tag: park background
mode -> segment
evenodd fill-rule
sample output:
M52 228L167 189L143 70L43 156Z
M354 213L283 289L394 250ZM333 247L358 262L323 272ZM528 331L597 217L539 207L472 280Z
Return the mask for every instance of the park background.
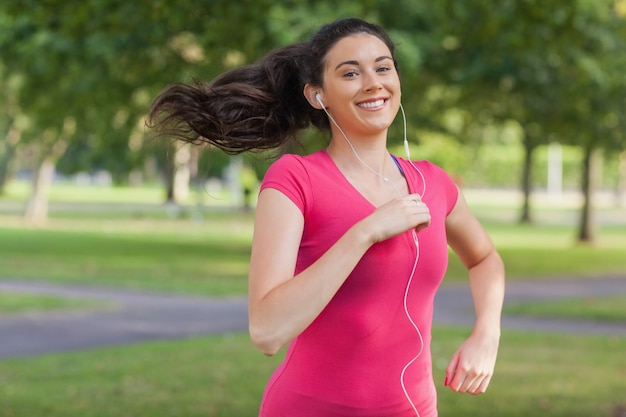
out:
M626 0L543 1L343 1L145 1L86 0L81 2L4 0L0 8L0 278L109 286L208 296L244 296L254 201L246 208L241 194L243 173L250 167L259 180L278 151L230 156L208 148L191 147L156 136L144 124L152 98L170 82L212 78L227 69L250 63L277 46L305 39L322 24L344 16L357 16L382 24L397 43L411 155L438 163L452 174L467 195L471 207L488 228L506 262L509 279L586 279L626 275ZM267 359L253 350L244 333L0 360L0 416L254 416L267 377L280 358ZM502 353L490 393L477 399L440 392L441 416L478 415L623 416L626 405L625 337L519 332L504 328ZM509 313L624 323L626 295L511 306ZM0 293L0 316L112 308L43 296ZM440 343L433 350L448 358L468 329L437 326ZM303 153L324 146L325 138L306 130L301 145L280 151ZM390 151L402 155L402 123L397 121L390 133ZM454 258L445 282L459 283L466 277Z

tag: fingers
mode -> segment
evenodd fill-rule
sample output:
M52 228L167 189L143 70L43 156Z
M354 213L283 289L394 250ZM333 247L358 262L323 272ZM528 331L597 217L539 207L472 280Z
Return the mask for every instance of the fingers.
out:
M429 213L428 207L422 200L420 194L410 194L401 198L405 203L410 205L410 207L415 208L415 213Z
M374 234L374 242L378 242L407 231L413 229L418 232L429 225L431 221L430 211L426 204L422 202L421 197L417 194L411 194L396 198L377 208L375 212L370 217L375 228Z
M446 375L446 380L444 384L454 391L461 393L468 393L472 395L479 395L487 391L491 378L491 374L487 374L455 373L452 378Z
M425 205L422 201L421 195L419 194L409 194L403 197L403 198L407 200L414 201L412 202L418 206Z
M416 215L415 219L416 223L415 228L417 232L423 229L429 225L431 220L430 212L428 206L421 200L421 196L418 194L411 194L405 197L413 206L413 215Z
M445 372L445 378L444 385L456 392L477 395L484 393L488 388L492 375L492 371L483 370L479 370L480 367L473 367L463 363L461 359L461 352L457 351L453 356Z
M482 394L487 390L494 372L497 353L498 341L488 337L484 337L479 334L472 334L461 346L454 354L446 371L446 376L445 385L454 391L461 393L468 393L474 395Z
M481 370L467 366L463 366L461 363L460 356L458 352L452 358L448 367L446 370L446 375L444 385L449 387L453 391L461 393L468 393L474 395L478 395L484 393L487 389L491 380L493 371Z

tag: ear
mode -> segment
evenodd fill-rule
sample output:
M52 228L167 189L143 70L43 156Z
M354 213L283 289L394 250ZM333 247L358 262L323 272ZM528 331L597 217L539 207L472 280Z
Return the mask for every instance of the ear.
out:
M322 106L318 101L316 98L317 93L321 94L320 88L319 87L315 87L307 83L304 87L303 93L305 97L311 106L316 109L321 110L322 110Z

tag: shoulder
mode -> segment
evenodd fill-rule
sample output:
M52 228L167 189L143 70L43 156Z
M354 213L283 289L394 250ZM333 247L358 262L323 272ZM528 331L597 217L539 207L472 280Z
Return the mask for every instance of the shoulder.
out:
M443 178L450 178L450 175L443 168L436 164L428 160L420 160L412 161L404 160L406 164L412 164L416 166L420 169L432 176Z
M293 175L308 175L309 172L318 168L322 162L322 152L317 152L312 154L304 156L293 154L285 154L270 165L264 177L265 180L274 179L278 177Z
M324 155L321 151L309 155L303 156L292 154L284 154L271 165L264 176L261 186L261 191L267 188L272 188L280 191L287 196L299 207L303 209L311 191L312 187L312 179L317 177L316 172L323 169Z
M395 157L407 176L421 175L433 181L454 182L451 176L443 168L428 160L416 160L412 161L399 157Z
M419 192L423 190L426 201L431 196L438 198L445 197L446 211L449 213L454 207L457 201L459 193L458 187L456 183L446 170L432 162L427 160L421 160L411 161L401 158L397 158L409 182L414 184L415 191Z

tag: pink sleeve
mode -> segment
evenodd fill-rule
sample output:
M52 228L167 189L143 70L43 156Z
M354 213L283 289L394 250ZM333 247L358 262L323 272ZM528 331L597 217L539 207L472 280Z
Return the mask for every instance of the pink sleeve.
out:
M446 201L446 215L448 215L454 208L458 199L459 194L459 190L457 185L446 171L440 167L428 161L423 161L428 168L428 170L433 174L428 177L435 179L434 186L439 190L443 191Z
M300 157L295 155L287 154L282 156L270 166L265 175L261 184L260 191L269 188L276 189L284 194L304 213L306 205L308 191L311 189L308 173L303 165Z
M443 213L447 216L454 208L457 202L459 194L459 188L450 175L443 169L437 165L427 160L421 160L409 161L403 158L395 157L400 163L402 172L412 186L412 192L420 193L427 199L429 204L437 203L437 210Z

